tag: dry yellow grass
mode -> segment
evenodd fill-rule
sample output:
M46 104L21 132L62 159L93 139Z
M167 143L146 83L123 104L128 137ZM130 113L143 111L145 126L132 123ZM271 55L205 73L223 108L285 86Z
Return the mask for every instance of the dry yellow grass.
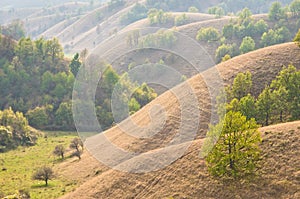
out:
M136 174L117 171L98 163L87 155L82 159L82 163L77 163L73 168L72 163L67 163L56 169L64 175L68 176L71 170L77 168L78 164L84 164L85 168L80 170L80 175L90 177L80 178L81 186L73 192L66 195L62 198L167 198L172 196L176 198L299 198L300 191L299 170L300 141L299 143L300 122L297 122L262 128L264 141L261 146L263 158L261 162L261 167L258 171L259 175L249 182L245 181L233 182L217 180L209 176L204 162L199 156L202 142L208 127L207 126L210 120L210 101L209 90L203 81L203 77L213 82L217 78L211 75L211 69L190 79L185 83L178 86L173 91L179 91L177 100L169 90L131 117L138 125L143 126L149 122L148 110L159 103L163 107L167 117L164 127L151 139L137 139L125 133L117 126L105 132L108 139L117 146L129 151L143 152L160 148L166 146L166 144L178 131L180 120L180 108L177 103L182 100L186 103L186 86L192 88L198 99L202 116L196 138L183 156L164 169L144 174ZM292 42L263 49L240 56L216 66L226 84L230 84L238 72L250 71L253 75L255 93L259 92L263 87L273 79L283 66L292 63L300 70L300 49ZM162 117L162 113L158 111L151 115L153 126ZM125 121L122 125L132 130L129 123ZM97 150L102 151L101 146L98 146ZM190 113L196 112L192 107ZM95 175L96 167L99 172Z

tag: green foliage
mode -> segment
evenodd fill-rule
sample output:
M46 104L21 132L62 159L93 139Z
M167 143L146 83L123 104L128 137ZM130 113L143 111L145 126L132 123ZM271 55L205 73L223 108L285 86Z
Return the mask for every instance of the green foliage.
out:
M277 1L278 2L273 2L269 11L269 19L275 21L279 21L280 19L284 19L286 18L286 14L284 9L282 7L281 3Z
M240 52L244 54L245 53L252 51L255 49L255 42L252 38L247 36L248 37L244 37L239 49L240 49Z
M55 114L55 124L59 126L61 128L59 129L68 130L75 130L74 122L73 120L72 105L71 101L67 101L69 102L62 102L57 110Z
M261 123L264 123L266 126L269 125L269 121L272 108L272 104L273 104L271 96L271 91L269 87L267 86L263 91L258 97L257 101L256 102L256 107L257 111L259 114L259 118L258 118Z
M141 39L139 43L140 47L170 47L174 45L176 43L177 39L173 31L167 30L159 30L158 32L153 34L149 34L145 37Z
M300 47L300 29L299 29L293 41Z
M228 87L227 90L229 98L230 99L236 98L239 100L244 97L248 95L250 93L252 86L252 76L250 72L249 71L245 73L238 73L233 82L232 87Z
M230 39L234 36L235 32L234 29L234 25L231 23L224 25L222 31L223 36L228 39Z
M72 73L75 78L80 68L81 64L81 62L79 60L79 55L80 54L76 53L73 58L69 66Z
M244 8L238 15L240 20L240 24L250 23L249 22L252 15L251 9L250 11L248 8Z
M131 32L127 35L126 39L127 43L127 45L131 47L134 46L138 46L139 44L140 32L139 30L135 30Z
M157 95L152 88L151 88L145 83L142 84L142 85L135 90L132 96L132 97L136 99L138 103L142 106L144 106L157 97Z
M122 105L127 104L130 111L128 112L132 114L155 98L157 95L152 88L143 83L140 87L137 83L133 83L130 79L127 73L125 73L120 77L113 68L108 64L100 80L96 93L96 114L99 122L103 130L110 128L114 123L114 119L112 114L111 99L114 91L115 96L114 97L118 99L120 103L115 104L115 109L119 110L120 114L121 112L125 115L118 115L118 118L126 119L128 117L128 113L124 113L124 111L127 111L122 109L126 108Z
M225 15L225 12L223 8L218 6L213 6L215 7L211 7L208 9L208 13L210 14L217 15L215 16L219 18Z
M231 56L228 54L227 54L222 58L222 62L223 62L227 61L231 59Z
M33 108L35 109L29 110L26 114L26 118L27 116L30 125L36 128L42 129L46 127L49 124L50 120L50 115L53 110L53 106L49 105L41 107L39 107Z
M232 57L235 55L235 47L236 46L227 44L223 44L217 48L215 57L216 57L217 62L220 62L225 55L228 55Z
M141 107L141 106L135 98L131 98L128 104L129 108L130 114L132 114L138 111Z
M149 10L147 16L150 22L150 25L160 24L164 24L169 22L171 20L171 16L163 11L162 9L159 10L155 8L153 8Z
M181 15L175 17L174 22L175 25L178 26L186 24L188 21L189 20L185 13Z
M0 142L0 152L2 148L2 151L8 150L20 145L24 146L33 145L35 144L37 138L37 134L30 130L27 119L23 116L23 114L19 112L15 112L10 108L8 109L3 110L5 111L0 111L0 121L1 133Z
M196 39L200 41L218 41L220 38L220 34L218 30L212 27L207 27L209 28L202 28L198 31Z
M121 24L127 25L134 22L144 18L147 17L147 10L146 6L143 5L139 3L136 3L135 5L129 12L122 16L120 20Z
M239 105L240 109L239 111L245 116L246 116L248 120L252 118L255 118L256 114L255 103L255 99L249 92L249 94L245 96L239 101Z
M276 30L275 31L271 29L267 32L264 33L261 38L261 43L264 47L268 46L285 42L287 42L290 38L291 33L290 32L285 26L282 27Z
M285 109L283 108L286 106L292 120L296 120L300 118L300 71L296 71L298 70L292 65L287 66L289 67L284 67L282 70L273 82L272 81L271 87L274 91L273 92L277 91L284 100L285 96L287 101L286 105L279 105L277 104L281 102L279 102L275 103L275 107L281 106L280 110L281 109Z
M192 6L188 8L188 12L193 13L198 13L199 11L199 9L197 7L193 6Z
M0 33L6 36L11 37L16 40L18 40L22 38L23 37L25 37L25 33L24 24L21 20L17 19L18 20L14 20L9 24L5 26L0 27Z
M300 14L300 0L294 0L290 5L290 11L291 11L293 16L299 16Z
M262 19L260 20L257 22L256 21L255 28L258 35L261 35L268 30L268 24Z
M289 121L294 120L299 120L300 116L300 72L292 64L287 67L284 67L277 77L272 81L271 85L267 85L263 91L256 98L250 94L252 85L251 75L249 72L245 73L239 73L235 78L232 85L226 88L226 93L224 93L217 98L219 115L224 115L224 111L239 111L248 118L246 119L254 118L262 125L268 125L272 123ZM225 99L225 95L228 103L224 102L220 99Z
M239 112L229 111L224 118L216 126L211 126L206 138L204 146L204 151L212 149L206 158L207 163L209 172L213 175L221 177L240 177L248 174L252 174L256 168L257 162L260 156L259 144L262 139L257 127L259 127L254 119L248 119ZM207 154L210 151L206 151Z
M7 127L3 126L0 126L0 152L2 152L6 150L11 146L13 141L12 138L12 132L9 131Z
M59 162L56 157L52 155L54 147L61 144L66 148L70 142L77 134L76 132L44 132L46 138L40 137L37 141L36 145L24 148L25 147L19 147L13 150L0 154L2 160L4 160L2 164L0 159L0 166L7 168L6 172L0 172L1 196L6 196L15 194L19 190L27 190L30 194L31 198L44 198L51 199L58 198L66 193L71 191L79 185L71 179L67 179L59 175L48 183L48 187L45 186L45 183L32 180L32 174L45 165L53 165L55 168ZM65 189L65 193L61 191Z

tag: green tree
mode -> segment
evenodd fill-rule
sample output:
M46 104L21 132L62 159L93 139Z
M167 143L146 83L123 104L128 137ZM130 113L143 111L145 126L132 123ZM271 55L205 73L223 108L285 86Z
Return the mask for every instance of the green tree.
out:
M220 34L218 30L212 27L207 27L209 28L201 28L198 32L196 38L197 40L202 41L218 41L220 37Z
M25 36L24 24L21 20L17 19L18 20L13 20L11 23L4 27L2 29L1 33L4 35L11 37L16 40L18 40Z
M41 129L46 128L44 127L48 125L50 119L48 113L51 112L52 112L53 107L51 106L47 106L49 107L42 106L44 107L37 107L32 110L29 110L26 114L26 118L27 116L30 125L36 128Z
M241 99L239 103L240 111L243 115L247 117L248 120L252 118L255 118L256 114L255 104L255 100L253 96L250 93L242 98Z
M136 3L132 9L127 13L122 16L120 21L122 24L127 25L136 21L144 18L147 17L147 10L146 6L143 5L139 3Z
M244 37L239 49L240 49L241 53L243 53L243 54L254 50L255 48L255 42L252 38L247 36L248 37Z
M257 117L261 124L264 125L268 126L270 122L271 113L273 104L271 95L271 90L269 86L267 86L258 97L257 101L256 102L256 107L258 116Z
M300 87L300 72L292 65L287 66L289 67L284 67L276 78L272 83L271 86L277 90L281 87L282 87L287 91L287 95L288 109L291 115L293 120L298 119L299 119L300 115Z
M231 56L228 54L227 54L222 58L222 62L223 62L227 61L231 59Z
M277 38L277 42L279 43L283 43L289 41L290 41L291 37L291 34L289 30L286 26L284 26L276 30L277 36L278 34Z
M159 30L159 31L153 34L149 34L140 41L140 47L171 47L176 43L177 39L173 31L169 30Z
M223 36L228 39L234 38L233 37L235 33L234 28L234 26L231 22L230 24L224 25L222 30Z
M51 63L57 65L60 59L61 60L62 60L64 56L63 49L57 38L54 38L51 40L46 41L45 47L46 55L51 58ZM59 70L59 68L54 68L54 72L58 72Z
M147 15L151 25L160 24L164 24L168 22L169 21L171 17L161 9L159 10L155 8L153 8L148 11L148 15Z
M137 100L135 98L131 98L128 105L129 105L129 110L131 115L132 114L139 110L141 107Z
M244 8L238 15L240 20L240 24L248 24L250 21L250 17L251 19L252 14L251 10L247 8Z
M12 137L13 141L16 146L23 145L23 146L36 144L35 143L36 139L37 139L37 135L30 131L29 128L27 119L24 117L23 113L18 112L14 112L11 108L7 109L3 110L5 111L0 111L0 126L3 126L7 128L12 133Z
M40 168L33 174L32 179L34 180L38 180L45 181L45 185L48 186L48 181L52 179L53 179L54 175L54 174L53 170L49 167L47 167L45 166Z
M80 68L81 64L80 60L79 59L79 55L80 54L76 53L69 66L71 71L75 78Z
M261 43L263 47L269 46L272 45L279 43L278 41L278 37L279 37L277 33L276 31L275 33L275 31L271 29L267 32L263 33L262 37L261 38Z
M188 8L188 12L193 13L198 13L199 11L199 9L197 7L193 6L192 6Z
M299 16L300 14L300 0L294 0L290 5L290 11L291 11L293 16Z
M279 121L282 122L284 121L284 116L287 111L288 109L289 111L289 103L287 100L288 92L285 87L281 86L280 87L274 90L273 91L271 95L272 100L273 104L274 111L274 115L279 115Z
M70 102L64 102L60 104L58 109L57 110L55 114L55 121L56 125L60 126L63 129L67 130L71 130L75 129L74 124L72 109L72 103Z
M229 56L233 57L235 53L234 52L234 47L233 45L223 44L217 48L215 57L216 57L217 62L220 62L225 55L231 55Z
M225 12L223 8L218 6L213 6L215 7L211 7L208 9L208 13L210 14L217 15L215 16L219 18L225 15Z
M294 41L300 48L300 29L299 29L294 39Z
M0 153L5 151L10 148L13 142L12 139L12 132L9 131L7 127L3 126L0 126Z
M258 21L255 23L255 26L256 34L260 36L265 32L268 30L268 24L262 19Z
M151 88L145 83L142 84L142 85L135 90L132 96L132 97L136 99L139 104L143 107L144 106L157 97L157 95L152 88Z
M286 16L286 14L283 8L282 7L281 3L277 1L277 2L272 3L271 7L268 14L270 20L275 21L279 21L280 19L284 19Z
M248 71L245 73L238 73L233 82L231 90L229 94L230 97L231 95L230 99L235 98L236 98L239 100L244 97L248 95L250 92L252 88L252 76L250 72Z
M211 127L207 134L207 138L204 145L204 151L211 148L212 145L214 145L211 151L206 157L209 172L215 176L224 177L234 177L234 178L253 173L255 169L260 155L259 144L261 141L261 136L258 127L259 127L254 119L249 120L239 112L230 111L226 114L225 118L216 125Z
M175 17L174 22L176 26L178 26L186 24L188 21L189 20L185 13L181 15Z

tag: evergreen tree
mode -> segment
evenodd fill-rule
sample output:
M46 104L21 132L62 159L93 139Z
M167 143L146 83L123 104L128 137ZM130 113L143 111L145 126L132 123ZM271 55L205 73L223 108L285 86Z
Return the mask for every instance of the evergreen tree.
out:
M237 177L253 173L256 167L257 161L259 157L260 153L259 146L258 146L261 141L261 136L258 130L258 126L253 118L249 120L239 112L229 111L226 115L224 119L220 121L217 125L211 127L207 134L207 138L204 144L204 154L209 153L206 157L209 172L215 176L224 177ZM210 152L205 150L211 150Z

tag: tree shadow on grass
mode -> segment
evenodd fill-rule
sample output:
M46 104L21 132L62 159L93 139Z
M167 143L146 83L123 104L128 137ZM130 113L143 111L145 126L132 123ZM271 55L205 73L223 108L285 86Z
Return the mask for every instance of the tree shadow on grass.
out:
M30 187L33 189L46 188L50 188L55 187L55 185L51 183L48 182L48 183L47 187L45 183L41 184L35 184Z

